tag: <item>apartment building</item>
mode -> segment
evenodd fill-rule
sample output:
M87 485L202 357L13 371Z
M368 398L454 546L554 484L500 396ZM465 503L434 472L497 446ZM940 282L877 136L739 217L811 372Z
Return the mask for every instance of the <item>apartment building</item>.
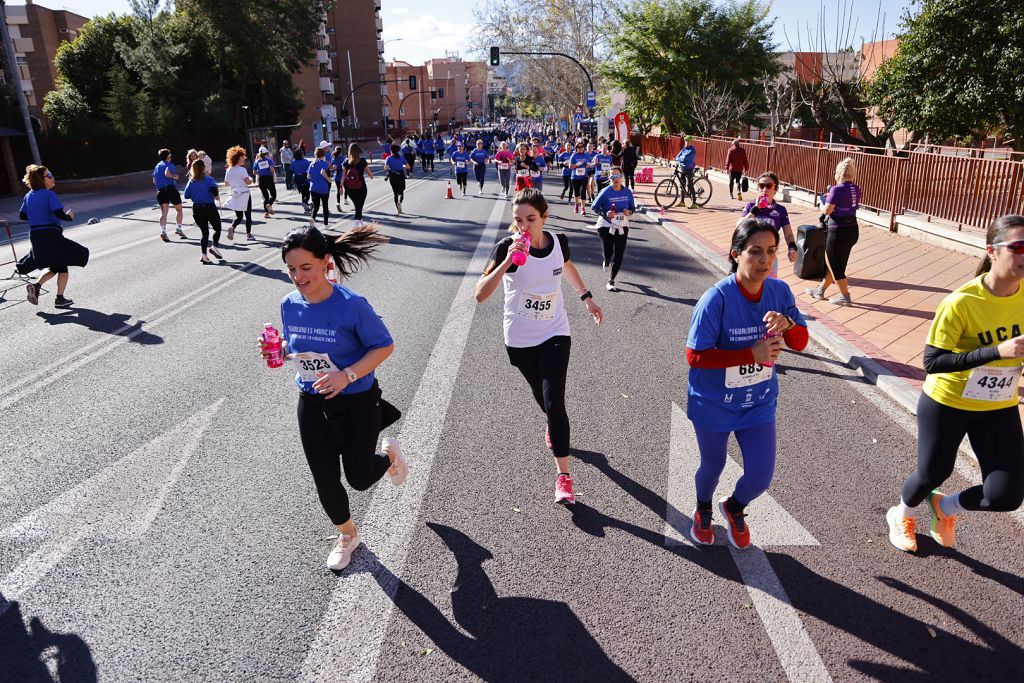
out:
M383 58L384 45L381 36L383 26L380 14L381 0L339 0L330 7L322 3L322 19L316 39L316 54L310 64L294 76L294 84L302 92L304 103L298 129L291 134L295 141L302 139L317 145L322 140L332 141L373 137L383 132L385 99L388 95L388 86L380 83L385 73Z
M15 59L24 92L28 101L30 114L40 121L41 127L46 128L46 120L42 113L43 99L46 93L54 89L57 73L54 61L58 47L62 42L75 40L81 27L87 22L87 18L66 10L54 10L35 4L30 0L25 0L25 5L5 5L6 20L13 44Z
M404 131L423 131L435 125L445 129L451 125L478 121L489 116L488 99L488 68L484 62L465 61L455 55L427 60L423 65L414 65L401 61L393 61L386 64L386 79L393 89L394 95L389 97L391 127ZM410 88L410 76L416 79L416 91Z

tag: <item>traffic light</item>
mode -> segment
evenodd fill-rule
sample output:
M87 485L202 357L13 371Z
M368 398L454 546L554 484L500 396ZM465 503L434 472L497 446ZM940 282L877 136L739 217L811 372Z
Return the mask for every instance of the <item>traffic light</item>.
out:
M412 90L416 90L417 88L416 76L414 75L410 75L409 78L409 89Z
M500 65L500 48L496 46L492 46L490 49L490 66L496 67Z

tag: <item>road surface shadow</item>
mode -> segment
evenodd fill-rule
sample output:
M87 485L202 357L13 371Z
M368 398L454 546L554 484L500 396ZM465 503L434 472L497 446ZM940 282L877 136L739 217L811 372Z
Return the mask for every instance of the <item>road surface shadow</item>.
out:
M1012 680L1024 659L1024 649L963 610L939 598L891 577L878 576L874 577L893 591L893 603L902 594L928 604L934 617L929 623L903 613L898 608L881 603L849 587L828 579L790 555L781 552L767 551L768 556L797 611L817 619L838 631L847 633L868 646L905 662L903 666L856 658L852 653L845 663L852 669L875 680L890 681L959 681ZM939 624L954 620L975 636L981 643L952 634ZM1007 615L1003 627L1019 622L1019 615Z
M621 281L617 284L620 291L626 293L633 293L662 300L669 302L690 306L695 306L698 300L694 298L684 298L668 296L659 292L648 285L627 281ZM634 290L624 288L624 285L637 288Z
M443 652L482 680L489 681L565 680L628 681L633 679L608 657L571 608L563 602L527 597L499 597L482 565L493 557L491 553L459 530L429 521L426 525L438 535L455 557L457 564L457 576L451 592L452 610L457 626L453 624L428 598L397 578L384 566L377 564L376 579L384 590L397 585L393 598L395 606ZM459 631L459 627L468 632L468 636Z
M8 603L0 593L0 680L22 683L49 683L59 681L73 681L77 683L91 683L97 681L97 671L89 647L81 637L73 634L55 632L46 628L38 617L33 617L26 628L18 602Z
M90 330L128 338L130 342L145 345L163 344L164 338L141 329L145 321L140 320L128 326L129 314L117 313L109 314L91 309L74 306L69 309L54 313L40 311L35 314L48 324L54 326L72 324L83 326Z
M250 262L224 262L223 264L237 271L244 272L244 274L257 276L280 281L291 284L291 280L287 273L279 270L267 268L261 265L255 265Z

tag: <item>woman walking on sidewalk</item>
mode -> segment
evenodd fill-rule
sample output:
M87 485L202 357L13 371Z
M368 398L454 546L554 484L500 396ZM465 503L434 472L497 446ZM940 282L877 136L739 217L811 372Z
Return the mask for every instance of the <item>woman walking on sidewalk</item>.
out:
M749 217L753 217L770 221L783 236L786 242L788 259L792 264L796 260L798 251L787 210L784 206L775 202L775 196L779 186L779 179L774 173L765 171L758 179L757 184L759 191L758 197L753 201L747 203L741 213L741 217L737 221L737 226ZM772 265L771 277L778 277L778 259Z
M635 189L635 174L639 161L639 149L628 139L624 142L622 154L622 167L625 178L625 185L631 189Z
M825 249L827 268L826 276L819 287L805 290L813 299L824 299L826 291L834 281L841 292L829 299L830 303L842 306L848 306L852 304L847 278L846 269L852 249L859 239L859 227L856 216L862 191L856 183L856 166L853 159L847 158L837 164L834 177L837 184L831 187L826 197L821 220L827 224L827 233Z
M207 175L204 162L197 158L192 164L190 171L190 180L186 186L184 195L186 199L191 199L193 203L193 218L201 233L201 263L206 264L212 263L207 254L211 254L220 261L224 260L218 248L222 227L218 208L219 200L219 193L217 184L211 176ZM210 247L210 229L212 225L213 231L213 245Z
M783 344L800 352L809 341L806 325L787 283L769 276L779 243L779 231L769 221L747 218L734 230L729 257L734 271L704 293L695 308L686 344L686 356L689 367L687 414L695 430L701 462L695 476L697 506L693 514L691 537L699 546L713 544L712 505L715 491L726 462L728 437L734 432L743 456L743 473L732 495L718 500L718 506L727 526L729 542L738 549L750 545L750 531L745 519L745 507L767 490L773 477L776 454L776 413L779 383L773 367L781 352Z
M227 238L233 240L236 227L244 220L248 240L253 240L251 213L251 194L250 187L255 183L245 167L246 155L245 149L237 145L227 149L226 160L225 185L229 188L232 194L226 203L227 208L235 212L235 218L228 230Z
M340 172L347 196L351 198L355 211L355 227L365 227L362 212L368 194L368 190L365 175L372 179L373 175L368 163L362 156L363 152L360 146L355 143L351 143L348 150L347 158L342 162Z
M502 283L504 290L504 339L511 364L523 374L547 419L545 441L554 456L558 474L555 486L555 503L574 504L573 481L569 473L570 427L565 402L565 390L571 343L569 326L562 293L563 274L598 325L603 321L603 312L596 303L571 260L567 237L543 230L548 216L548 205L540 191L529 188L516 193L513 202L515 222L510 230L514 234L496 244L476 288L477 302L486 301ZM513 259L528 255L523 266L515 266ZM529 234L529 247L524 239Z
M46 166L32 164L27 167L22 182L29 190L25 196L19 210L19 217L30 225L29 235L31 247L31 254L19 262L19 272L47 268L46 272L36 282L27 284L27 301L37 306L41 287L53 277L57 276L57 291L54 306L59 309L71 308L73 300L64 296L69 280L68 267L73 266L86 267L90 250L64 236L61 222L74 220L74 212L65 210L54 190L55 178Z
M598 216L597 230L602 242L603 258L603 271L611 273L605 289L614 292L619 291L614 282L622 264L629 232L628 222L636 207L632 191L623 185L623 172L616 167L610 170L611 185L604 188L595 199L592 208Z
M1018 389L1024 358L1024 215L1006 215L993 222L986 235L986 253L975 278L948 295L938 307L926 341L923 361L927 376L917 406L918 442L916 469L903 485L900 502L886 512L890 542L897 548L911 553L917 551L915 508L927 499L931 519L930 532L935 541L946 548L955 545L955 521L966 511L1008 512L1018 509L1024 500L1024 437L1018 405ZM948 496L937 490L953 472L959 448L964 436L968 437L982 471L982 483Z
M389 331L369 303L347 287L327 281L328 260L332 260L340 277L350 276L386 240L372 228L358 228L333 239L326 238L317 228L309 226L290 231L282 244L282 256L296 290L281 301L283 352L295 365L299 395L297 416L301 442L320 502L340 534L327 559L327 567L337 572L345 568L361 541L351 515L348 495L341 481L342 471L352 488L365 492L387 473L395 486L403 484L409 471L396 438L383 438L381 453L376 450L380 433L400 418L400 411L382 398L382 392L373 373L392 353L395 347ZM265 341L258 338L263 358L269 357Z

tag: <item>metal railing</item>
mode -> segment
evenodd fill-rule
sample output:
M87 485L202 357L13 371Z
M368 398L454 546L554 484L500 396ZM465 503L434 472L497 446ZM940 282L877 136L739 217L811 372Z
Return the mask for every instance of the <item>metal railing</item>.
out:
M911 151L897 156L856 151L850 148L831 148L825 143L788 142L777 139L774 144L742 139L749 163L747 176L756 176L767 170L774 172L784 184L818 194L835 183L834 172L838 163L847 156L855 160L857 167L857 182L862 191L861 207L888 215L890 230L895 230L897 216L910 213L930 221L939 220L950 223L960 230L985 230L994 219L1008 213L1024 213L1024 161L957 156ZM694 138L698 164L704 167L722 170L733 138L719 137ZM683 147L682 138L646 136L637 140L644 152L665 159L673 159Z

